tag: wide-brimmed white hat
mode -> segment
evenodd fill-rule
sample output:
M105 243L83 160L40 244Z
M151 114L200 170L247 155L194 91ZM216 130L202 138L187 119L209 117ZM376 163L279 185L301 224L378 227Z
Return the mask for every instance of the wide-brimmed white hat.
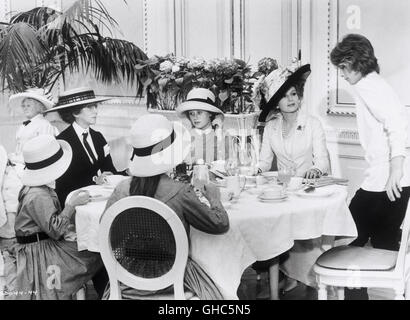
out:
M29 98L33 99L38 101L44 105L46 109L49 109L53 107L54 103L52 100L51 95L46 95L45 90L40 88L30 88L23 92L11 95L9 99L9 103L12 108L21 107L21 104L24 99Z
M91 104L100 102L110 100L110 98L102 97L97 98L92 88L86 87L82 87L63 92L58 98L57 104L51 109L46 112L51 112L72 107Z
M162 115L154 114L148 114L140 117L134 124L131 129L129 140L132 146L132 153L129 162L129 168L131 175L139 177L146 177L158 175L167 172L175 167L185 159L190 151L191 139L189 131L180 122L171 122Z
M209 89L201 88L194 88L188 93L186 101L182 103L176 108L176 112L178 117L183 118L187 117L187 112L191 110L202 110L218 114L223 114L222 110L221 110L215 106L215 95Z
M72 155L72 150L70 145L66 141L58 140L52 135L40 135L25 143L23 150L23 157L26 165L21 178L23 185L30 186L37 186L46 185L54 181L62 175L63 175L71 163Z

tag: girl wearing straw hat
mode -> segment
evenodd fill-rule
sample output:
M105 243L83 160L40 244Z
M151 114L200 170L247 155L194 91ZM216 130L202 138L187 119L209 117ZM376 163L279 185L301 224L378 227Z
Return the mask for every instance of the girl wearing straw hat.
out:
M104 177L108 174L116 173L117 172L113 165L106 139L100 132L93 130L90 126L95 124L98 112L98 103L109 99L95 96L94 92L91 88L83 87L63 92L59 97L56 106L47 112L57 111L63 120L71 125L56 137L69 143L72 149L73 155L73 159L68 169L56 182L56 191L63 206L68 194L72 191L90 185L104 183Z
M63 211L54 190L56 180L66 171L70 164L72 156L71 147L67 142L55 139L52 135L41 135L27 142L23 149L23 154L26 167L22 176L23 187L19 195L19 204L15 224L17 243L12 249L16 260L16 269L15 292L11 294L10 299L35 299L39 300L52 299L71 299L73 295L103 267L100 255L86 251L78 251L76 242L67 241L63 239L72 229L72 221L75 211L75 206L86 204L89 200L89 194L85 191L74 192Z
M58 131L44 116L44 112L52 107L54 104L50 96L46 95L44 89L38 88L30 88L23 92L11 95L9 99L9 104L11 108L15 110L20 108L26 119L18 128L16 134L16 146L15 153L10 154L9 158L16 167L18 174L21 175L24 169L22 151L24 144L29 140L41 134L50 134L55 136L58 135Z
M189 120L192 127L190 131L192 143L192 148L187 160L188 163L195 163L200 159L209 164L216 160L223 159L225 155L224 140L222 131L224 116L223 112L215 106L215 96L210 90L203 88L194 88L188 93L186 101L177 107L176 110L178 117Z
M150 114L142 116L136 121L131 130L130 137L131 142L129 160L129 168L132 178L125 180L118 185L106 205L106 209L119 200L128 196L137 195L142 195L155 198L163 202L175 211L185 226L188 236L190 225L206 233L217 234L225 233L229 227L229 222L227 214L220 201L220 194L218 188L211 184L204 185L204 195L209 202L210 206L200 202L191 185L172 180L167 174L183 161L190 151L190 135L187 129L180 123L176 122L172 123L161 115ZM197 295L201 299L222 299L223 297L213 282L201 267L189 257L186 269L184 282L186 287ZM149 293L122 287L123 297L136 298Z

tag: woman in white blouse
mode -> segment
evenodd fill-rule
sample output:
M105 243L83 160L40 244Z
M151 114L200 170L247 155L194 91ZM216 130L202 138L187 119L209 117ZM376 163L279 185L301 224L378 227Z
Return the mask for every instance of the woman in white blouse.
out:
M271 72L261 83L260 91L261 95L261 104L262 110L259 118L259 122L266 122L261 148L259 164L259 172L269 171L276 155L278 170L289 168L295 171L296 176L311 178L318 178L323 175L329 173L330 164L323 127L318 119L308 114L304 109L302 103L304 87L305 82L311 71L309 64L299 67L289 67L285 69L279 68ZM288 252L288 259L281 264L281 271L291 278L298 280L310 286L315 286L315 278L312 272L311 268L315 261L321 255L321 238L304 241L296 241L293 248ZM287 292L296 287L297 281L288 279L283 291Z
M58 135L58 130L44 117L43 112L51 108L54 104L52 100L46 95L44 90L40 88L31 88L23 92L12 95L9 100L9 104L13 109L17 108L21 108L22 112L26 119L18 128L16 134L16 147L15 152L9 155L10 160L16 167L17 173L21 176L24 165L22 150L25 143L35 137L41 134L47 134L55 136Z
M304 65L293 72L286 70L277 69L267 76L265 83L267 87L265 90L265 100L269 100L263 107L259 120L267 122L264 131L260 156L259 168L262 172L267 171L271 168L274 157L276 155L278 170L288 167L293 167L296 171L297 176L309 178L315 178L328 173L329 169L329 158L326 145L325 133L321 124L318 119L308 114L302 107L303 90L306 79L310 73L310 65Z

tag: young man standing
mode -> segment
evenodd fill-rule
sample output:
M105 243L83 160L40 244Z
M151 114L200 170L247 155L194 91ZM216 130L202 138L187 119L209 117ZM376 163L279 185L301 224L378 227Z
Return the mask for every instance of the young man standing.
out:
M331 61L341 72L343 77L352 87L355 97L357 108L357 123L360 141L365 153L365 158L369 166L365 173L365 179L353 198L349 207L358 230L358 238L350 245L363 246L370 240L373 247L390 250L398 250L399 244L400 227L405 216L410 194L410 167L409 160L406 156L407 126L407 117L404 105L400 102L398 97L391 87L379 74L379 66L372 46L369 40L360 34L349 34L344 37L331 52ZM367 289L345 289L345 299L368 299Z

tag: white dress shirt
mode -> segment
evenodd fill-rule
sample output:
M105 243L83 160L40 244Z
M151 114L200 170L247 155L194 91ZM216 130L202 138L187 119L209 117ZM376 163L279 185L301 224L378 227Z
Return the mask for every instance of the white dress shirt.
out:
M58 132L57 128L50 124L50 123L41 113L30 119L30 123L26 125L22 124L18 129L16 133L16 154L18 155L22 154L22 150L25 143L29 140L41 134L49 134L55 136L57 136L59 132Z
M91 163L93 163L92 159L87 150L83 142L83 133L87 132L86 133L88 134L86 139L91 148L92 151L95 157L95 159L98 159L98 155L97 154L91 137L90 134L89 128L85 129L83 128L74 121L72 125L85 151L88 156Z
M386 184L390 174L390 160L395 157L400 156L406 157L407 125L407 117L405 108L392 88L378 73L372 72L363 78L353 86L357 108L357 122L360 142L365 152L365 158L369 165L365 173L365 178L361 188L368 191L379 192L385 191ZM409 160L407 156L404 163L404 175L401 181L402 187L410 185Z
M282 135L283 119L281 114L266 124L264 131L260 155L259 168L263 171L267 171L271 168L274 157L276 154L278 169L292 165L296 165L296 176L302 176L309 170L313 168L317 168L323 173L328 173L329 169L329 158L326 143L325 133L319 120L313 116L307 115L305 111L300 110L298 114L297 123L285 140Z

